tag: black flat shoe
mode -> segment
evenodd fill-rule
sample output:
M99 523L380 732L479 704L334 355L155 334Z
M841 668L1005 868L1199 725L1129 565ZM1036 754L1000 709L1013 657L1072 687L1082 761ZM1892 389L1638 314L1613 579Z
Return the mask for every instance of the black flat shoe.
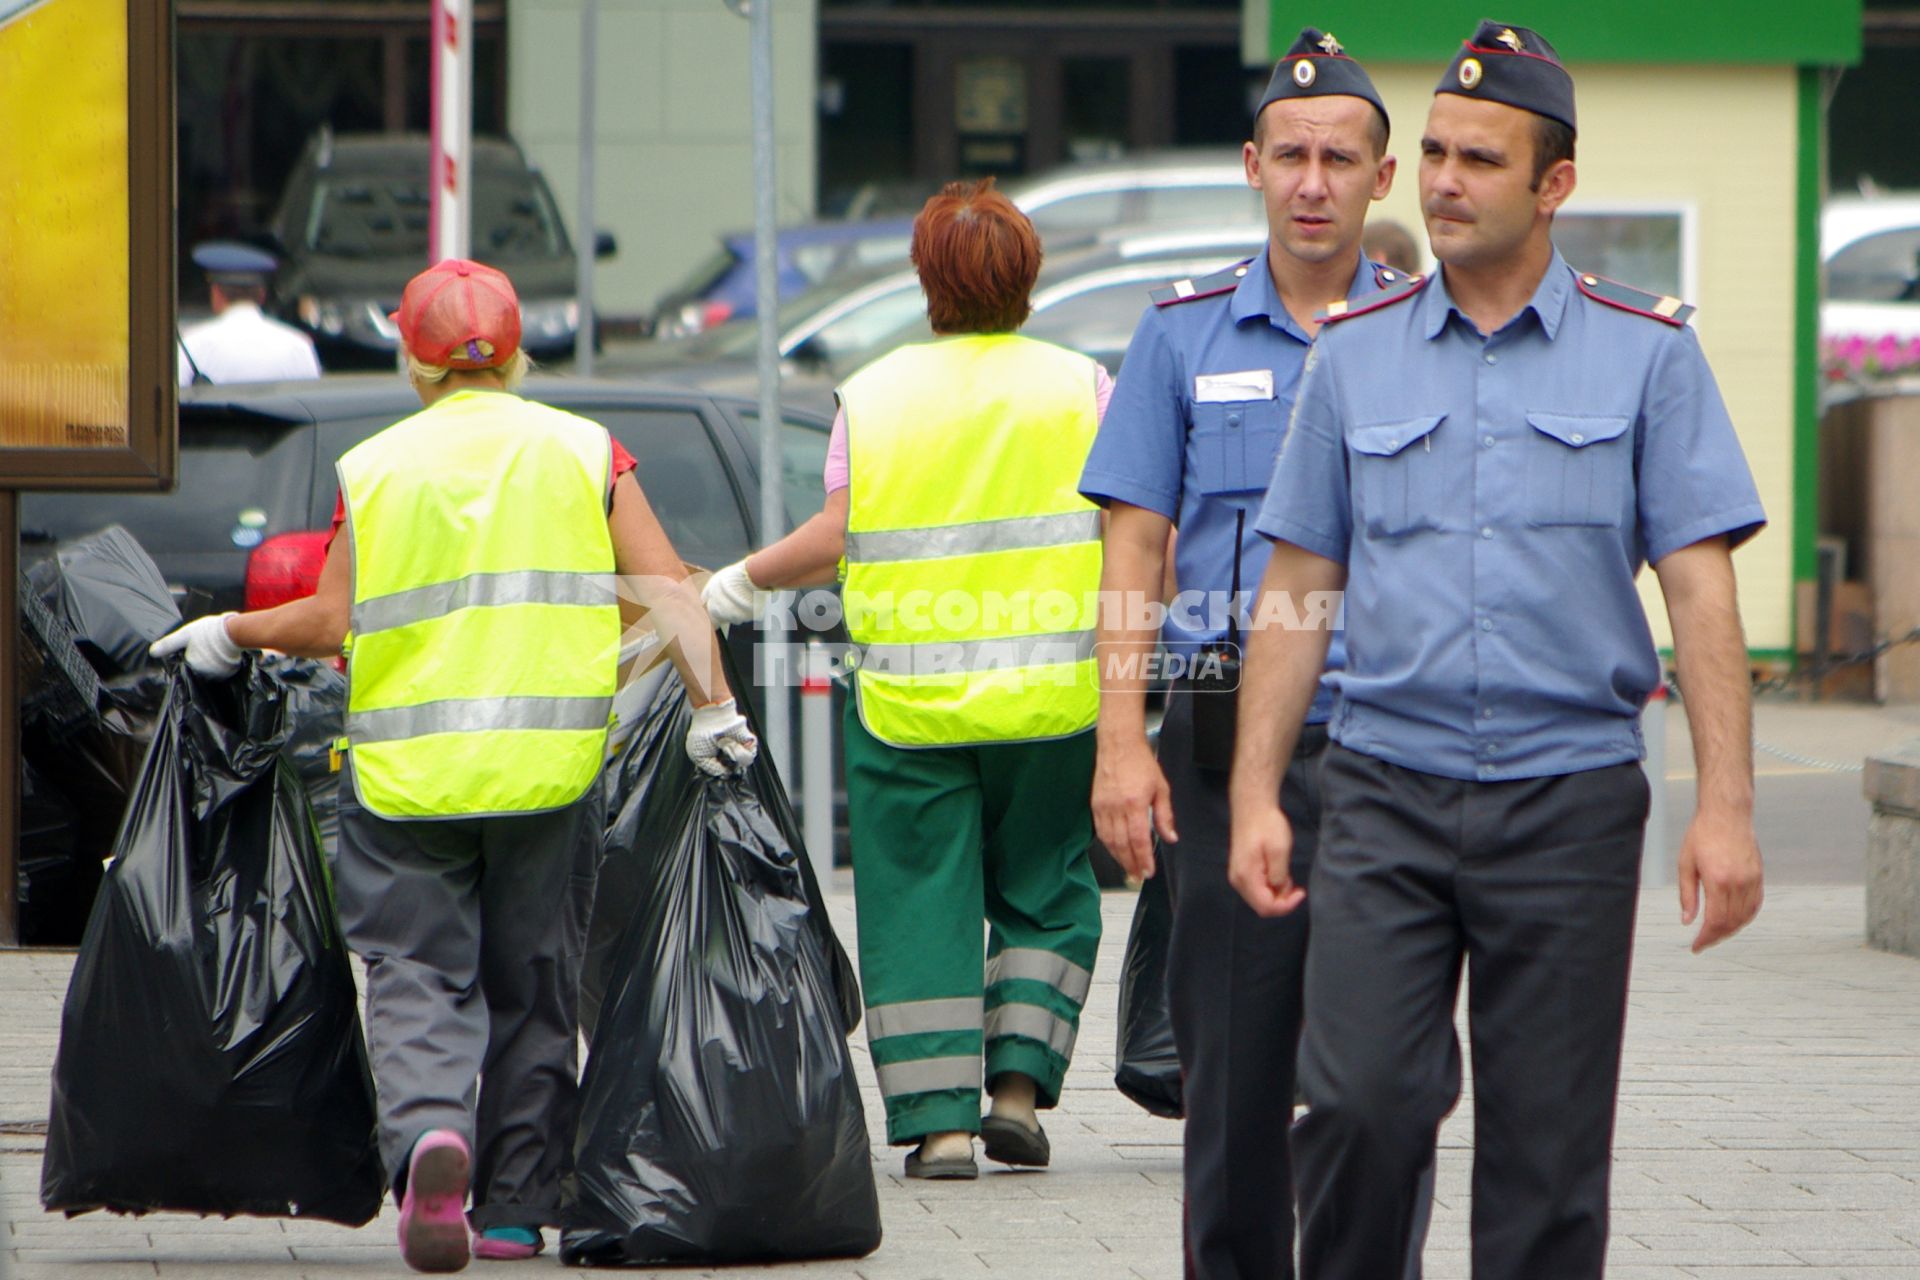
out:
M978 1178L978 1167L972 1156L923 1159L917 1150L908 1154L905 1161L905 1176L914 1179L937 1180L972 1180Z
M1000 1163L1017 1166L1044 1167L1050 1163L1050 1143L1043 1129L1037 1127L1030 1129L1017 1121L990 1115L982 1119L980 1132L986 1157Z

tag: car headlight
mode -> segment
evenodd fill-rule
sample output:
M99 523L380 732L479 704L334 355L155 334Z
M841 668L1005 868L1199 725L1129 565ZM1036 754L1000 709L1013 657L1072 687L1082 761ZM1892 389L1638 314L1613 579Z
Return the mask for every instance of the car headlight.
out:
M577 299L567 299L527 303L522 306L522 334L548 340L562 339L577 331L579 320L579 307Z

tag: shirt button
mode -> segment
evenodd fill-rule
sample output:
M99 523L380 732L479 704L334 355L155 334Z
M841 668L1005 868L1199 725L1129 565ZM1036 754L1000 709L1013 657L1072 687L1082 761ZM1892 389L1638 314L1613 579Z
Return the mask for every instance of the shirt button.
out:
M1226 424L1230 427L1236 427L1240 425L1241 419L1241 415L1237 413L1226 415Z
M1490 619L1482 619L1480 625L1483 632L1491 632L1494 628L1494 622Z
M1571 434L1570 438L1572 442L1577 445L1584 443L1586 437L1581 433L1576 432Z
M1494 712L1491 707L1483 707L1480 713L1482 720L1489 720L1493 718Z
M1485 447L1490 448L1494 447L1496 443L1495 437L1488 435L1483 438L1483 443Z
M1490 527L1483 527L1480 532L1483 539L1492 539L1494 535L1494 530Z
M1497 363L1497 356L1491 352L1485 354L1483 358L1485 363L1489 365L1493 365Z
M1494 771L1493 766L1484 764L1479 766L1478 772L1481 777L1490 777Z

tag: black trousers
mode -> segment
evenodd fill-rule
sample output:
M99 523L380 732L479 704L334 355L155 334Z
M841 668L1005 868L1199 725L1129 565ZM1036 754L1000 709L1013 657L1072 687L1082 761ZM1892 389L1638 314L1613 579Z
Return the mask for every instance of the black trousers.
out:
M1482 784L1420 773L1334 746L1324 762L1322 840L1307 889L1315 923L1306 965L1307 1019L1299 1060L1309 1110L1294 1135L1301 1187L1302 1273L1306 1280L1372 1280L1396 1273L1414 1228L1419 1177L1438 1124L1458 1099L1462 1066L1453 1018L1463 961L1470 976L1468 1009L1475 1077L1475 1158L1472 1187L1473 1280L1585 1280L1602 1276L1606 1256L1610 1151L1648 787L1637 763L1548 778Z
M1305 908L1286 918L1263 920L1248 907L1227 880L1228 816L1225 774L1199 770L1192 764L1192 695L1177 688L1170 696L1160 737L1160 761L1169 783L1179 841L1158 854L1173 910L1167 981L1172 1025L1182 1068L1186 1112L1184 1175L1186 1276L1191 1280L1289 1280L1293 1275L1293 1201L1289 1149L1295 1082L1294 1065L1302 1014L1301 984L1308 929ZM1324 729L1314 727L1285 774L1282 802L1296 833L1294 876L1301 877L1313 862L1320 812L1317 766L1325 741Z

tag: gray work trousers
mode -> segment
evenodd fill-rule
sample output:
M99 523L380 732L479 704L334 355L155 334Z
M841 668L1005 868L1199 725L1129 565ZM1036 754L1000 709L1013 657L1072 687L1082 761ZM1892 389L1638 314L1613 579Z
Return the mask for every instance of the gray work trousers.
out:
M1295 1092L1295 1061L1303 1014L1302 984L1313 899L1285 918L1261 919L1227 880L1229 817L1226 774L1199 769L1192 761L1193 694L1178 686L1168 696L1158 756L1169 785L1179 842L1159 851L1173 912L1167 979L1170 1015L1181 1066L1185 1106L1183 1230L1186 1280L1292 1280L1294 1175L1289 1142ZM1284 777L1280 803L1294 830L1294 877L1305 884L1315 859L1321 815L1320 767L1327 741L1325 726L1307 726ZM1420 1222L1403 1252L1404 1269L1381 1272L1371 1280L1418 1280L1433 1178L1430 1138Z
M449 1128L472 1142L475 1159L471 1216L474 1227L559 1225L563 1182L570 1181L578 1109L576 1015L580 969L602 835L604 801L598 784L569 808L535 815L422 821L382 819L362 809L350 783L342 783L338 800L339 840L334 882L345 937L367 968L367 1038L378 1103L381 1153L400 1196L412 1144L428 1129Z
M1294 1149L1301 1189L1301 1271L1306 1280L1373 1280L1396 1272L1420 1208L1417 1182L1438 1124L1458 1098L1463 1073L1453 1014L1463 965L1470 976L1468 1010L1475 1088L1471 1271L1475 1280L1600 1280L1606 1263L1610 1152L1648 786L1637 762L1555 777L1480 783L1430 775L1334 746L1324 762L1321 842L1307 891L1313 910L1299 1074L1310 1110L1296 1128Z

